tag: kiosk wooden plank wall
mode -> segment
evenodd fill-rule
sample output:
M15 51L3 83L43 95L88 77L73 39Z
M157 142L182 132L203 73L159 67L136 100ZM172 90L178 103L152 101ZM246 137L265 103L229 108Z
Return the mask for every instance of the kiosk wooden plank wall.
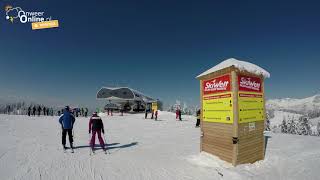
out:
M217 156L221 159L236 165L246 163L252 163L256 161L264 159L264 152L265 148L263 130L264 132L265 109L263 77L244 70L241 71L233 66L232 66L198 77L200 81L201 121L201 141L200 150Z

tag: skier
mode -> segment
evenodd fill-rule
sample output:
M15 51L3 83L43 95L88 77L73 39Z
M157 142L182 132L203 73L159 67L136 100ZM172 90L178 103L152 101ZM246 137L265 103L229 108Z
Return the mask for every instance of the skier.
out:
M37 107L33 106L33 111L32 115L35 116L36 114L36 108Z
M81 108L81 115L83 118L84 114L84 110L85 109Z
M152 111L151 115L151 119L153 119L154 115L154 110L152 108L151 112Z
M148 113L147 107L145 110L145 119L147 119Z
M46 116L46 107L43 107L43 115Z
M28 109L28 116L32 115L31 114L31 106L29 106Z
M72 132L73 126L75 122L75 120L74 116L70 113L70 109L69 106L66 106L63 112L63 114L59 119L59 123L61 124L62 132L62 144L65 151L66 149L66 136L68 132L68 134L70 146L73 150L73 137Z
M95 137L96 133L98 134L98 138L101 146L104 151L106 152L105 144L101 135L101 131L103 134L105 133L104 128L103 122L101 118L97 114L97 112L94 112L92 115L92 116L89 121L89 134L90 134L92 130L92 136L90 142L90 146L93 152L94 152L95 141Z
M77 118L79 115L80 109L79 108L75 108L75 113Z
M39 117L42 109L39 104L38 109L38 115Z
M155 120L157 120L158 116L158 110L156 110L155 113Z
M49 116L49 108L47 108L46 111L47 116Z
M10 114L11 110L10 104L7 108L7 114L11 115Z
M179 120L182 121L181 113L182 113L180 109L179 110L178 112Z
M87 117L88 113L88 108L85 108L85 117Z
M176 112L176 119L178 119L179 115L179 109L177 107Z
M198 112L196 113L197 117L196 127L199 127L200 125L200 116L201 112L200 109L196 111Z
M123 107L120 107L120 114L121 112L120 116L124 116L123 115L124 110Z

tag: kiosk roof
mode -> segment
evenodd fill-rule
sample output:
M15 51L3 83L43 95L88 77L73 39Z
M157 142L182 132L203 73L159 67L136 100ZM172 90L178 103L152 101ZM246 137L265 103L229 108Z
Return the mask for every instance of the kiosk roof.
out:
M270 73L258 66L249 62L243 61L238 60L234 58L230 58L211 68L199 75L195 78L199 78L206 75L223 69L226 68L233 66L241 71L247 71L249 72L260 76L261 75L265 78L270 78Z

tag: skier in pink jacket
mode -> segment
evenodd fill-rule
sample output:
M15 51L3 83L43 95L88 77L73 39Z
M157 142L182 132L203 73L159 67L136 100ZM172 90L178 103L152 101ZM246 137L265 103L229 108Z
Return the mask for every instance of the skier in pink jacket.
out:
M105 144L103 139L101 135L101 131L104 135L104 128L102 120L97 114L95 111L90 119L89 124L89 134L90 134L92 130L92 135L91 139L90 144L92 151L94 151L95 141L95 135L98 134L98 138L101 146L104 151L106 151Z

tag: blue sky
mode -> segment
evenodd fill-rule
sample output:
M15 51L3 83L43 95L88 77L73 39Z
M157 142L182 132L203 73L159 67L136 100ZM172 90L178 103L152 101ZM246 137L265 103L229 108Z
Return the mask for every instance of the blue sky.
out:
M250 1L143 1L78 1L66 2L61 0L49 1L19 1L1 0L1 8L8 4L15 7L19 6L26 11L44 11L45 15L59 20L60 28L33 31L30 24L12 23L6 20L4 8L1 9L0 18L0 93L2 97L14 96L26 97L44 102L54 102L95 106L96 102L95 95L98 89L103 86L129 86L156 98L163 100L167 104L171 104L177 99L185 101L189 104L198 104L199 98L199 83L195 76L217 64L223 60L231 57L252 62L268 70L271 74L271 78L266 81L266 98L291 97L299 98L313 95L319 91L320 39L320 13L318 9L320 4L315 1L303 1L299 3L291 1L266 1L262 2Z

